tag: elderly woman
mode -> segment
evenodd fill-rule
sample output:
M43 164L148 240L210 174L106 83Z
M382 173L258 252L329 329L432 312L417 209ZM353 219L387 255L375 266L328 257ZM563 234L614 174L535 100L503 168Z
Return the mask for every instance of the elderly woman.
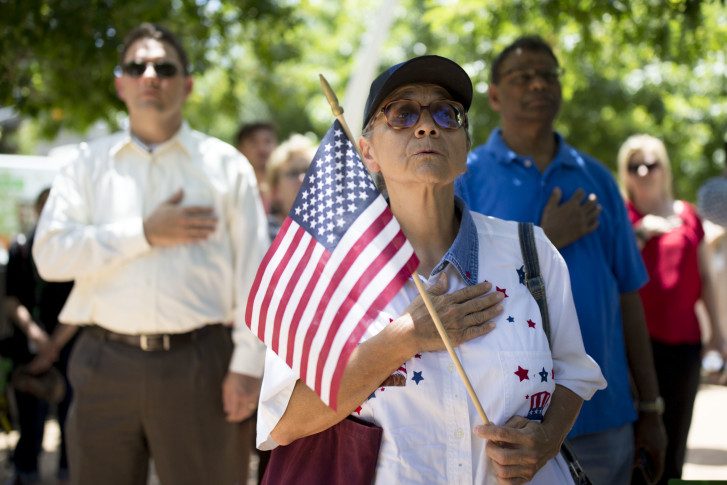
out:
M675 200L672 194L672 180L669 159L663 141L651 136L642 134L629 137L620 148L618 156L618 169L621 184L625 191L628 210L649 276L649 281L640 291L651 341L660 392L665 404L663 418L668 438L665 470L659 483L666 484L670 478L680 478L694 403L699 383L702 342L695 306L700 299L704 301L711 329L707 349L715 349L727 357L727 351L718 322L716 301L710 279L703 239L704 233L701 222L694 207L685 201Z
M306 172L314 157L316 148L310 139L300 134L293 134L273 151L267 164L267 181L271 210L268 216L268 228L271 241L275 238L284 220L293 206Z
M492 424L484 426L419 296L411 279L382 313L350 357L338 394L338 412L329 408L273 354L268 354L261 398L258 428L258 447L271 448L329 428L352 414L383 428L383 438L376 467L375 484L532 483L551 484L573 482L558 451L584 400L606 384L596 363L584 352L565 263L540 229L536 229L536 243L550 307L552 354L541 324L540 310L519 276L523 266L516 224L472 213L454 194L454 179L464 171L469 143L466 113L472 98L472 84L463 69L452 61L436 56L417 57L387 70L373 82L365 110L363 136L358 140L367 168L384 181L392 210L421 262L415 277L421 278ZM403 379L388 379L397 372Z

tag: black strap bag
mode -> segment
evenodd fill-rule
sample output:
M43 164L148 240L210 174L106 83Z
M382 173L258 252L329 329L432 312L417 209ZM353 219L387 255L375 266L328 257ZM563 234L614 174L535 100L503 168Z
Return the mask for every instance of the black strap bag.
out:
M538 257L534 239L533 224L519 222L518 227L520 245L525 268L525 284L538 304L541 314L543 328L550 345L550 324L545 289L545 284L540 270ZM567 464L576 485L593 485L582 468L573 450L565 439L560 451Z

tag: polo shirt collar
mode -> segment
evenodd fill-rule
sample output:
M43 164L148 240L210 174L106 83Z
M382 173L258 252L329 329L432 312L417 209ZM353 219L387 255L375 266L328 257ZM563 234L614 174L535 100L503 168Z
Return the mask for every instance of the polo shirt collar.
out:
M496 128L490 135L485 145L488 151L492 153L495 159L502 163L511 163L519 161L524 161L526 157L521 156L516 153L507 146L502 137L502 128ZM577 155L574 149L566 143L565 139L558 132L554 132L557 142L558 149L551 166L560 166L576 168L578 164L577 159Z
M470 286L478 283L479 247L478 232L472 216L464 201L460 197L455 197L455 209L461 216L460 228L454 242L442 259L432 272L431 276L435 276L445 269L448 264L452 264L465 282Z

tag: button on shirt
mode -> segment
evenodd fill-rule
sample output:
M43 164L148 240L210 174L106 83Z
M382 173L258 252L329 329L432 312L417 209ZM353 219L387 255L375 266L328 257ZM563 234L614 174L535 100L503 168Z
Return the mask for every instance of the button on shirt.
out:
M644 285L648 278L619 190L609 170L596 160L568 145L560 135L556 134L558 150L554 159L542 174L529 158L517 155L502 140L501 129L495 129L485 144L473 150L468 157L467 172L456 180L455 189L473 211L509 220L539 223L544 208L554 188L561 187L563 201L568 200L576 189L581 188L587 193L595 193L603 209L599 216L600 225L596 231L559 250L569 267L574 299L586 350L598 363L608 382L607 390L596 394L591 402L584 403L570 436L612 429L637 419L631 395L621 316L620 294L636 291Z
M513 414L540 420L546 412L556 384L562 384L586 400L606 384L597 365L584 351L571 294L567 269L561 257L537 227L536 244L545 281L551 315L552 356L541 322L539 307L522 281L523 265L516 224L471 213L459 199L457 205L462 214L461 226L454 244L424 283L431 287L442 270L449 275L449 292L486 280L508 296L503 300L504 312L495 320L497 326L491 333L458 346L456 351L489 419L496 424L504 424ZM396 373L406 378L403 386L380 386L353 414L383 427L383 438L377 464L375 484L495 484L495 478L490 459L485 456L485 441L471 432L481 420L448 353L443 351L418 353L402 365ZM258 443L263 450L277 446L269 435L287 407L296 379L289 367L272 352L268 350L258 418ZM419 292L411 279L369 328L363 340L370 338L399 316ZM538 473L532 483L539 484L572 483L562 458L549 461Z
M264 347L244 325L245 303L258 266L268 246L267 227L252 166L232 146L193 130L183 123L178 134L149 151L134 141L128 131L79 145L72 162L63 167L53 183L51 194L38 225L34 254L40 273L48 280L75 280L75 286L59 318L64 323L82 325L93 323L115 332L126 334L183 333L211 323L234 323L235 350L230 368L236 372L258 376L262 373ZM204 242L152 248L146 240L142 221L180 188L184 189L183 206L211 206L218 221L216 231Z

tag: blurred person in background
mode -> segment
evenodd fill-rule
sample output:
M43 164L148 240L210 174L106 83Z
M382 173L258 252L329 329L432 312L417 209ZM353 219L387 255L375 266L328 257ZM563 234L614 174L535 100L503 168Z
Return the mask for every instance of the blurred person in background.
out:
M586 473L595 485L628 485L635 457L644 449L653 462L655 476L661 473L666 445L664 427L658 412L661 401L638 289L647 281L647 275L639 253L617 183L606 166L569 143L553 128L563 101L561 79L564 71L550 46L539 36L522 36L505 47L492 63L488 97L492 108L499 113L502 126L494 129L485 144L473 149L468 158L467 172L456 181L457 192L474 210L490 216L540 225L568 264L576 308L586 351L599 365L609 385L583 405L569 436L569 441ZM633 404L631 377L639 400L638 415Z
M310 139L303 135L295 134L281 144L272 154L268 163L267 176L271 206L271 211L268 217L270 239L273 240L285 219L292 208L299 191L306 172L312 161L316 151L316 147Z
M700 186L697 194L698 212L703 218L703 225L705 233L705 244L707 251L710 272L717 299L717 311L723 335L727 335L727 169L720 175L709 179ZM712 361L712 365L706 365L708 381L727 384L727 371L724 360L720 360L714 351L704 358ZM706 319L704 308L702 306L700 313L702 320ZM727 141L723 149L727 154Z
M681 477L693 407L699 385L702 350L714 349L727 357L727 349L719 324L715 297L707 264L702 224L695 208L687 202L674 199L669 158L663 141L649 135L640 134L627 138L618 152L618 173L626 198L627 209L649 276L649 281L639 292L643 303L664 409L663 417L668 440L664 473L658 483L665 485L671 479ZM695 306L700 299L705 303L711 332L704 348ZM642 483L640 474L636 474L632 483Z
M32 390L41 384L32 376L46 373L54 363L63 378L61 384L65 389L65 397L58 404L57 415L60 432L59 460L57 474L59 483L67 483L69 474L66 446L65 420L71 399L71 391L66 379L68 357L73 344L70 340L74 333L58 323L58 316L73 286L73 282L47 282L38 275L32 255L36 229L34 224L27 234L19 236L10 247L6 276L6 306L9 319L19 331L15 331L0 344L0 354L11 359L17 376L22 375L23 382L15 382L14 396L16 401L20 436L12 456L14 475L7 483L14 485L40 484L38 461L41 452L46 419L49 411L49 402ZM37 196L34 206L35 214L39 216L48 198L50 189L45 189Z
M259 121L257 122L243 124L238 131L235 139L237 148L248 160L253 167L262 198L263 204L266 214L270 213L270 198L266 174L267 168L267 164L271 154L278 144L278 131L277 127L273 122L267 121Z

